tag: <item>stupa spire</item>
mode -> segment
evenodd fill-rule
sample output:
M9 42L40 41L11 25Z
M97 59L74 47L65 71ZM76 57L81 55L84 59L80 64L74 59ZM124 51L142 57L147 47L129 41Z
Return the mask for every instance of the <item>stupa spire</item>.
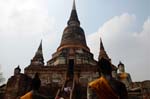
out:
M73 5L72 10L76 10L76 7L75 0L73 0Z
M73 4L71 13L68 23L68 25L80 25L80 21L79 21L77 13L76 8L75 0L73 0Z
M100 40L100 50L105 50L103 44L101 37Z
M110 60L110 59L107 54L104 48L103 43L101 37L100 40L100 50L98 59L100 60L100 59L104 58L108 60Z
M35 55L31 61L33 63L34 63L44 64L44 61L42 47L42 39L40 43L40 44L35 54Z

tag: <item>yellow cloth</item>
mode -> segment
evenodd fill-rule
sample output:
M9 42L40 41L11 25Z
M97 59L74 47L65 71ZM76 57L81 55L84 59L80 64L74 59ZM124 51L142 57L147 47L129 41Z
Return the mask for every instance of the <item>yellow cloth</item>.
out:
M25 95L20 98L21 99L32 99L32 92L31 91L25 94Z
M123 80L127 78L128 77L127 73L121 73L119 76L120 79Z
M91 82L90 84L89 82L89 87L95 91L99 97L101 99L119 99L119 96L116 95L111 87L108 82L104 77L100 77L100 78L96 80Z

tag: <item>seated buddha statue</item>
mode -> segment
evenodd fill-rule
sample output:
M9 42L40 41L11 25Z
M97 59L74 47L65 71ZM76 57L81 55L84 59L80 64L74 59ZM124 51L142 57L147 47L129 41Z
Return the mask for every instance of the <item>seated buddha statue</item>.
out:
M125 84L127 89L129 89L130 85L131 81L132 82L130 74L125 72L125 68L123 63L120 62L118 65L118 69L119 71L118 76L118 80L119 80Z
M39 92L39 89L41 85L41 81L38 75L38 74L37 72L32 80L31 84L32 88L32 90L28 92L24 95L19 98L21 99L50 99L48 97L44 95Z
M100 75L102 76L97 79L93 81L88 84L87 93L87 99L128 99L128 96L127 91L125 85L121 82L112 77L111 73L112 71L111 63L107 60L102 58L98 63L98 65L100 68L101 73L103 73Z

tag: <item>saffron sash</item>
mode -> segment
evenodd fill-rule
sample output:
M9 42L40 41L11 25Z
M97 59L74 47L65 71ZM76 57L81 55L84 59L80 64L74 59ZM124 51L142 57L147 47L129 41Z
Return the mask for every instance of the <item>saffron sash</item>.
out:
M25 94L25 95L20 98L21 99L32 99L32 92L31 91Z
M90 84L89 82L89 87L93 89L97 94L99 97L99 99L119 99L119 96L117 95L116 94L113 90L109 84L109 83L104 77L100 77L100 78L96 80L91 82Z

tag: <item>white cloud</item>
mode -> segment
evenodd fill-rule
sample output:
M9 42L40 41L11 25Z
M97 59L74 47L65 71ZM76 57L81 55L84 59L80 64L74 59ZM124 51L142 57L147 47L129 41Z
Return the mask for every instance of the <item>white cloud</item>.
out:
M0 21L0 31L1 36L10 37L8 36L14 37L18 37L18 36L22 37L27 36L36 35L43 32L48 32L50 24L54 21L53 18L49 17L48 14L48 4L46 7L46 3L49 1L45 0L43 3L43 0L8 0L2 0L0 3L0 14L1 12Z
M30 59L32 58L34 54L37 49L40 42L40 38L41 40L42 38L44 43L50 42L46 45L54 45L53 43L57 38L55 29L56 21L55 17L51 16L49 16L48 9L48 0L0 0L0 14L1 12L0 19L0 46L1 44L0 51L0 56L1 54L0 60L0 64L2 65L5 77L7 78L11 75L13 74L13 69L19 64L20 64L22 69L28 64L30 63ZM48 46L43 50L47 52L47 48L51 46Z
M101 36L103 41L104 41L103 43L109 42L108 43L109 46L110 42L113 43L111 42L115 43L119 40L117 39L123 39L121 38L125 39L130 30L129 30L132 26L133 28L133 24L136 19L135 15L130 15L127 13L125 13L120 16L116 16L106 22L99 28L98 32L90 34L87 38L88 40L89 45L91 46L92 52L97 52L94 54L96 54L95 58L99 57L98 56L98 53L99 49L94 47L98 47L94 45L97 44L99 44L100 38Z
M120 16L116 16L109 20L110 21L105 22L103 26L99 29L99 34L100 32L102 37L105 36L106 38L106 36L110 38L110 37L115 36L117 36L120 32L124 31L125 33L129 27L129 30L132 24L135 20L136 19L135 15L130 15L127 13L125 13ZM103 35L104 33L103 32L107 33L109 35Z
M133 33L135 34L133 35L142 39L144 38L144 40L148 40L149 36L150 38L150 32L149 34L150 30L150 17L148 17L148 18L144 23L142 28L144 29L140 32Z
M119 16L116 16L112 18L103 24L98 31L98 32L88 35L87 39L90 46L92 52L94 52L95 56L96 60L97 59L99 52L99 39L101 36L104 44L104 46L108 54L112 59L112 62L117 65L119 61L119 60L123 61L126 66L127 72L130 72L133 78L133 80L140 80L149 79L148 75L150 75L148 70L150 70L149 65L150 65L149 58L150 60L150 55L147 54L150 53L150 45L148 44L148 40L150 37L150 20L149 18L145 21L143 25L143 29L140 33L132 29L136 26L136 22L137 20L135 15L131 15L131 14L126 13ZM135 35L136 33L136 37Z

